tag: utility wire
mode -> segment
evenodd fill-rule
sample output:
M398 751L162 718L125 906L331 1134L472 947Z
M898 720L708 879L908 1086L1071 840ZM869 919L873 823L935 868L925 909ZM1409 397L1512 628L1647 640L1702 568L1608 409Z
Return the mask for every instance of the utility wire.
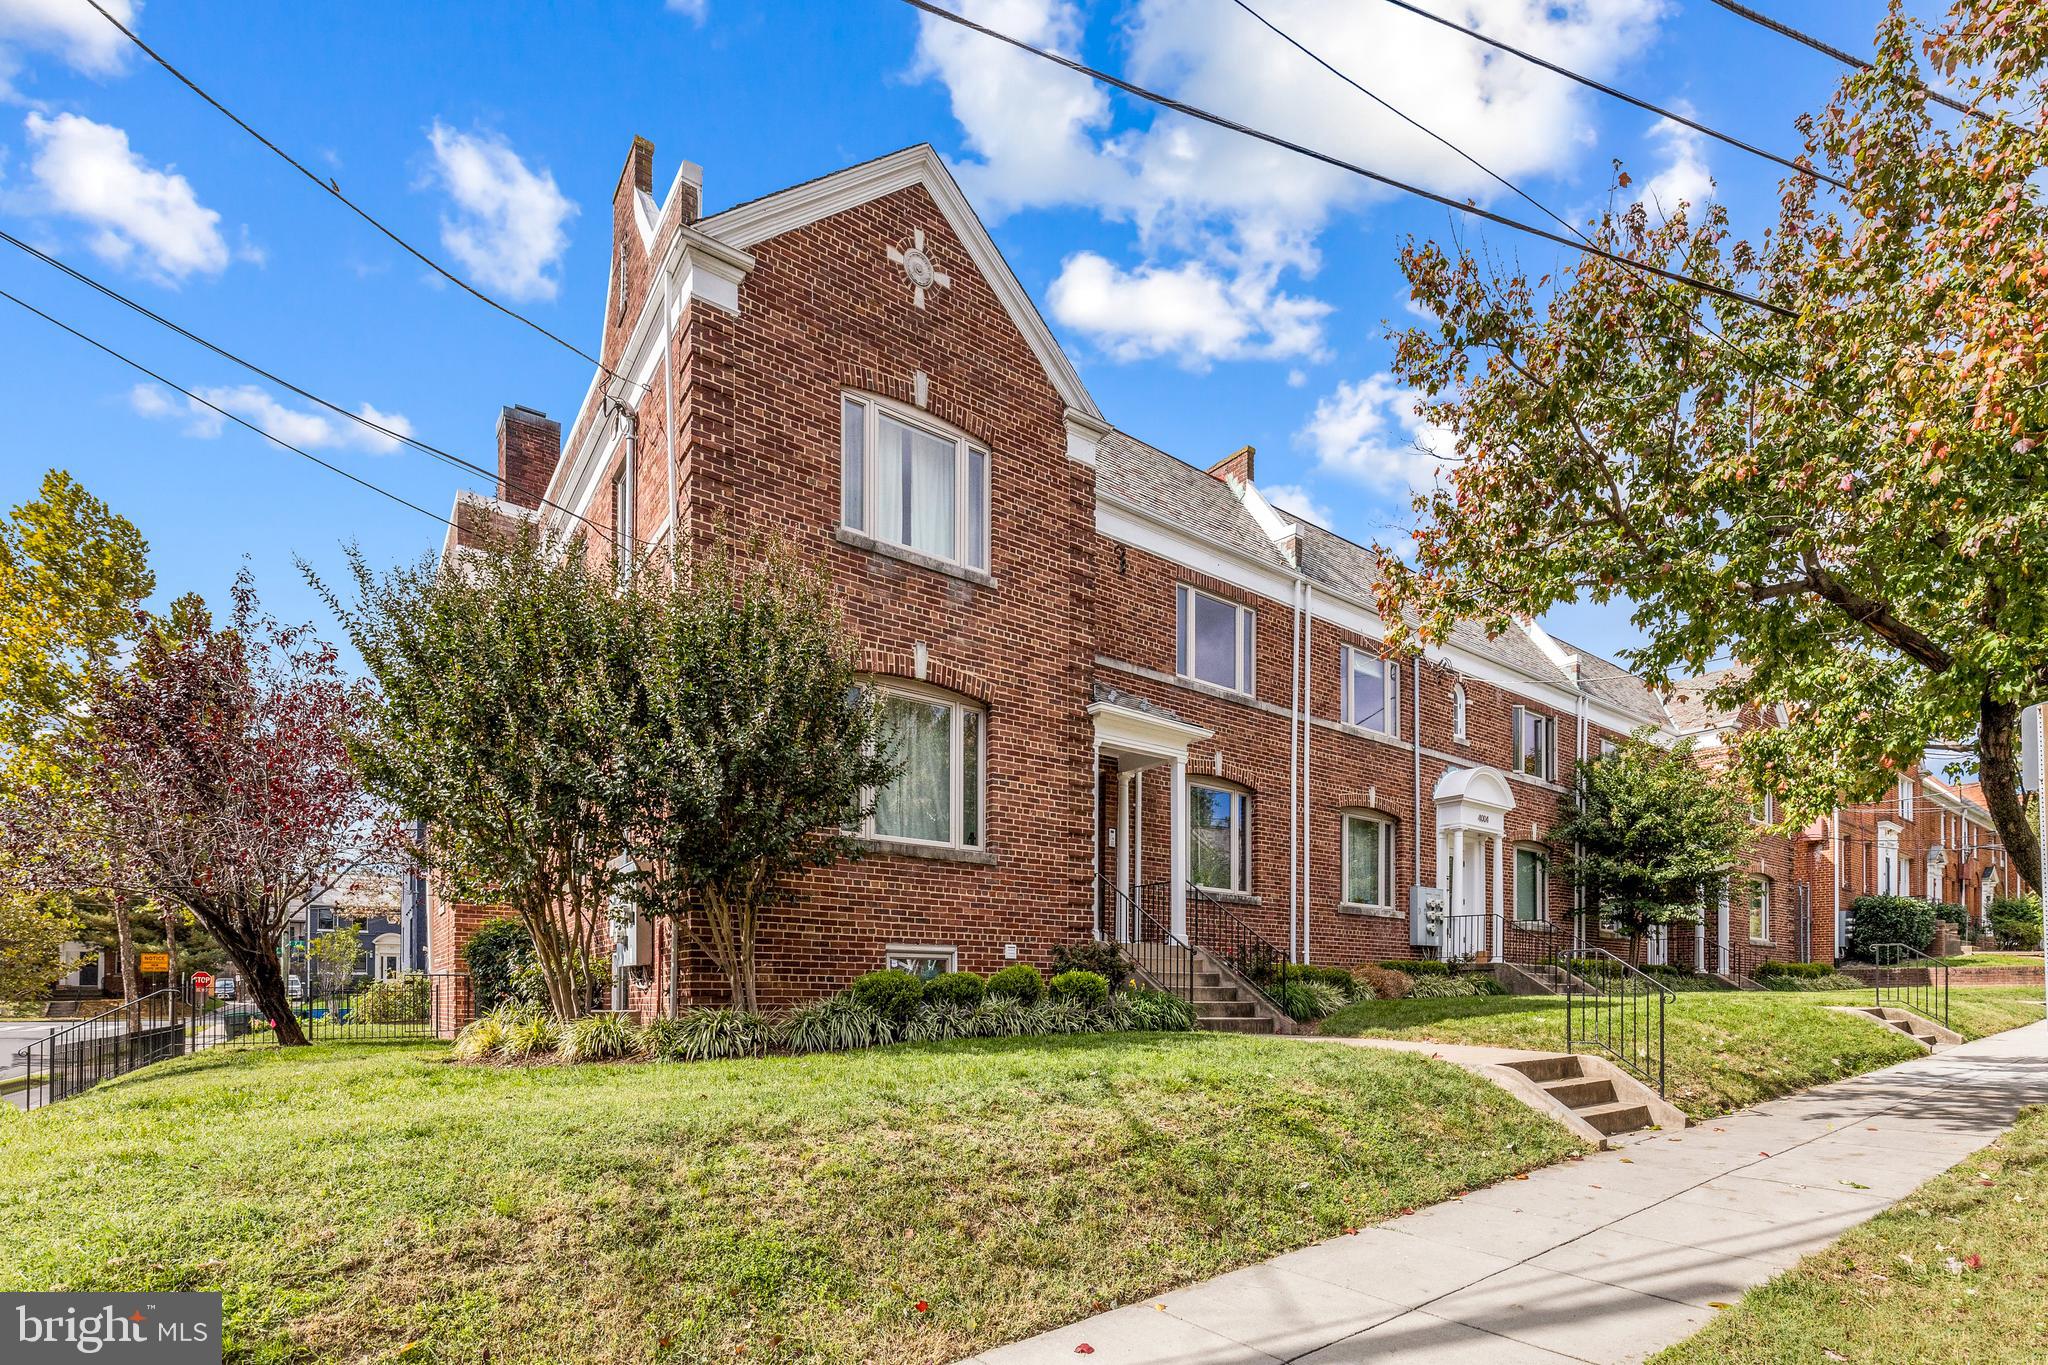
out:
M1816 37L1732 0L1713 0L1717 5L1731 13L1821 53L1857 70L1870 70L1872 63L1831 45ZM1919 86L1929 99L1950 109L1985 122L1999 122L1994 116L1923 85Z
M1384 0L1389 4L1599 92L1801 174L1846 191L1848 186L1801 161L1784 157L1717 129L1688 116L1658 105L1430 11L1407 0Z
M489 296L422 252L341 191L333 178L325 179L237 115L137 35L96 0L86 0L102 17L164 70L258 142L364 220L408 254L451 283L498 312L521 323L623 383L639 388L644 387L612 370L600 360L538 322Z
M285 441L258 426L181 386L107 345L1 288L1 297L157 382L185 396L192 402L244 427L276 445L407 508L453 528L453 522L395 493Z
M1794 311L1735 289L1615 252L1427 189L1253 127L1136 84L1102 70L983 25L926 0L902 0L915 9L1000 42L1174 112L1305 157L1473 217L1479 218L1624 267L1787 318L1797 317Z
M412 448L459 469L497 480L498 472L350 410L276 374L161 315L119 291L0 229L0 241L16 248L189 341L302 398L389 440ZM616 546L616 537L609 531L559 503L543 498L541 504L585 524ZM642 542L631 536L636 546Z

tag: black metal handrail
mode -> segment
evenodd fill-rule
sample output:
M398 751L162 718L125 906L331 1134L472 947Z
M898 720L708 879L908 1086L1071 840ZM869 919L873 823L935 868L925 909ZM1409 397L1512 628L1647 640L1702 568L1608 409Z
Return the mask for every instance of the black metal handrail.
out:
M33 1108L81 1093L103 1080L182 1053L185 1049L185 1025L180 1019L181 991L165 988L126 1002L116 1008L52 1032L20 1049L15 1056L25 1082L21 1095L23 1108Z
M1572 958L1559 960L1565 966L1566 1050L1575 1052L1583 1045L1606 1054L1625 1070L1664 1094L1666 1085L1666 1006L1672 991L1607 950L1587 944Z
M1105 880L1107 892L1121 902L1128 915L1126 954L1155 987L1180 998L1194 1010L1197 965L1194 947L1171 932L1170 883L1160 882L1141 885L1127 895Z
M1435 953L1438 960L1450 963L1484 961L1488 950L1490 915L1482 914L1445 915L1436 920L1437 934Z
M1281 1008L1272 995L1286 957L1273 945L1226 906L1192 882L1187 887L1186 917L1189 941L1219 965L1234 972L1277 1009Z
M1874 1003L1879 1009L1891 1005L1912 1010L1930 1019L1936 1019L1946 1028L1949 1024L1949 966L1945 963L1902 943L1872 944Z

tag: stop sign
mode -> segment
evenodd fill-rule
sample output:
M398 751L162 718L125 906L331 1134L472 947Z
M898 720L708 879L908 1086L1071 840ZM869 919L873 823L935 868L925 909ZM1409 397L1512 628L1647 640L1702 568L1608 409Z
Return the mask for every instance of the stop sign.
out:
M191 984L195 995L205 995L210 994L214 979L212 974L204 971L194 972L191 978Z

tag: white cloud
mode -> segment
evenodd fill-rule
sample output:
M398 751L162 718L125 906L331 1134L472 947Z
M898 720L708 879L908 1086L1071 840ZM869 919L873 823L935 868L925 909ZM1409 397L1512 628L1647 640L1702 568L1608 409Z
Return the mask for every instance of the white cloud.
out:
M665 0L665 7L668 11L684 15L700 26L706 20L708 9L708 0Z
M98 13L80 0L0 0L0 99L21 97L10 82L23 65L19 50L51 52L79 72L100 78L121 72L130 47L128 40ZM136 27L137 6L130 0L101 0L107 12L132 29Z
M1416 411L1419 394L1399 386L1389 374L1379 373L1357 382L1345 381L1320 401L1297 438L1314 450L1319 469L1351 478L1390 495L1429 488L1456 447L1449 432L1424 420Z
M433 155L432 180L448 194L458 212L442 218L442 242L481 284L517 299L554 298L560 285L553 273L568 245L566 222L579 211L558 189L550 171L531 169L502 137L486 133L462 133L436 121L428 132Z
M1314 354L1321 348L1321 320L1331 309L1324 302L1278 291L1273 272L1224 273L1203 260L1186 260L1173 267L1146 264L1127 271L1091 251L1070 256L1049 290L1049 304L1058 321L1090 336L1110 355L1122 361L1169 355L1200 369L1217 360L1290 357Z
M1298 516L1325 528L1333 527L1334 517L1329 507L1316 499L1309 490L1299 484L1283 484L1260 488L1261 494L1278 510Z
M201 439L214 439L226 429L226 420L215 407L245 420L279 440L304 449L352 449L371 454L389 454L401 448L398 440L328 413L302 410L283 405L264 389L251 385L214 387L194 390L201 402L177 396L153 384L137 384L129 393L130 407L139 415L156 420L185 420L185 435ZM412 425L404 415L382 412L366 402L358 410L359 415L400 435L411 435Z
M1666 164L1640 191L1641 200L1660 216L1673 214L1682 202L1697 208L1715 197L1715 186L1705 156L1703 134L1669 119L1661 119L1647 131L1646 137L1656 144ZM1694 112L1683 100L1674 107L1690 118Z
M994 213L1077 205L1133 227L1136 261L1116 270L1125 294L1164 278L1181 285L1180 304L1198 290L1241 300L1217 323L1140 332L1092 325L1111 318L1098 308L1061 320L1120 359L1174 353L1196 362L1313 353L1321 347L1323 310L1275 319L1244 298L1314 303L1278 289L1286 271L1310 278L1319 264L1317 237L1331 216L1385 194L1342 171L1161 110L1121 123L1104 90L1076 75L930 16L921 17L914 72L945 84L969 154L956 169L977 206ZM1249 16L1207 0L1131 0L1109 45L1133 79L1246 123L1453 195L1488 200L1503 191L1491 179L1322 70ZM1309 39L1335 65L1510 177L1565 170L1591 136L1580 93L1568 83L1394 7L1343 0L1268 0L1260 7L1278 26ZM1646 45L1669 0L1576 0L1570 5L1538 5L1526 0L1464 0L1460 16L1492 35L1597 75ZM959 0L958 8L977 22L1071 55L1081 52L1085 17L1075 0ZM1091 263L1096 285L1113 278Z
M102 258L173 283L194 273L217 274L227 266L231 253L219 229L220 214L200 203L190 183L174 170L152 168L131 149L126 131L67 112L50 117L31 111L24 123L33 150L29 169L36 183L37 201L33 207L75 218L93 227L88 244Z

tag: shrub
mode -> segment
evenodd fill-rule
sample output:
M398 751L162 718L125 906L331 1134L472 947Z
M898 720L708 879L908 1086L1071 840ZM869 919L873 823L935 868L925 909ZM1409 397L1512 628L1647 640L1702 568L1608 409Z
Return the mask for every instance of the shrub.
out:
M1645 965L1639 969L1674 992L1701 992L1726 991L1736 988L1715 975L1696 972L1688 968L1670 965Z
M971 1010L983 1001L986 991L986 983L975 972L946 972L924 983L923 1000L927 1003L953 1005Z
M462 1028L458 1033L453 1044L454 1055L459 1060L469 1062L485 1061L495 1055L503 1040L505 1028L503 1020L497 1013L482 1016Z
M1434 976L1445 976L1453 974L1451 964L1437 959L1416 959L1414 960L1384 960L1376 964L1381 968L1400 972L1411 977Z
M1310 984L1299 979L1280 979L1267 993L1273 1004L1296 1022L1309 1022L1319 1017L1318 1011L1320 1003Z
M1423 999L1505 995L1505 990L1487 973L1462 973L1454 975L1425 974L1414 977L1412 981L1411 998Z
M640 1056L644 1045L641 1031L629 1016L617 1013L597 1013L572 1021L563 1031L558 1052L561 1061L572 1063L618 1060Z
M1150 1031L1185 1031L1193 1029L1195 1021L1191 1005L1180 997L1166 992L1137 988L1125 993L1120 998L1132 1016L1132 1027Z
M1104 976L1094 971L1082 970L1067 970L1051 978L1048 988L1051 1000L1077 1003L1085 1009L1098 1009L1107 1001L1111 986Z
M1083 1033L1094 1030L1095 1022L1092 1013L1087 1007L1072 999L1048 999L1025 1007L1026 1035L1049 1035Z
M928 999L920 1005L902 1030L902 1039L911 1042L934 1042L969 1036L973 1007L947 1002L936 1002Z
M1935 937L1937 922L1933 906L1924 900L1900 896L1865 896L1852 900L1849 942L1849 956L1866 961L1873 960L1875 946L1883 944L1901 944L1916 951L1925 952Z
M668 1061L693 1061L760 1056L767 1048L771 1032L764 1018L750 1011L721 1007L689 1010L671 1018L656 1021L646 1032L648 1047L658 1059Z
M1043 998L1045 987L1044 978L1036 967L1027 963L1018 963L1002 969L992 975L986 983L986 994L991 999L1007 999L1033 1004Z
M1001 1037L1022 1036L1033 1031L1035 1005L1012 996L1003 995L991 990L987 999L969 1015L967 1022L972 1037Z
M529 933L518 920L500 917L485 921L463 947L462 956L470 976L475 1008L481 1013L491 1011L508 1000L533 999L521 991L520 976L535 967L533 946Z
M428 1019L431 989L429 979L423 974L409 973L373 982L350 999L348 1013L348 1022L363 1024L405 1024L424 1023Z
M2041 931L2040 908L2038 899L2030 895L2022 897L1994 897L1990 905L1988 915L1991 928L1999 947L2012 950L2032 951L2041 949Z
M1405 998L1411 994L1415 983L1413 978L1406 972L1382 966L1367 964L1355 968L1352 975L1376 999L1388 1000Z
M789 1011L775 1025L775 1040L781 1047L794 1054L833 1052L883 1045L893 1041L894 1033L889 1022L845 993Z
M509 1061L521 1061L546 1057L556 1052L561 1042L561 1027L552 1019L537 1009L519 1016L517 1021L505 1029L498 1050L500 1056Z
M908 1022L923 998L926 984L910 972L898 968L864 974L851 984L850 993L856 1002L898 1027Z
M1868 992L1869 985L1855 977L1835 970L1823 964L1814 964L1822 967L1820 975L1774 975L1767 978L1759 976L1758 980L1768 991L1827 991L1846 990Z
M1944 902L1934 902L1933 907L1937 921L1946 922L1954 926L1960 936L1967 931L1968 912L1962 905Z
M1132 978L1132 967L1118 944L1107 941L1085 940L1078 943L1059 947L1054 950L1051 962L1052 972L1056 975L1072 971L1092 972L1105 978L1112 993L1122 991Z
M1339 967L1307 964L1287 964L1278 968L1273 975L1274 984L1283 981L1296 981L1323 986L1340 994L1346 1005L1361 994L1361 988L1351 972Z
M1831 965L1822 963L1812 963L1769 960L1759 965L1753 974L1760 983L1776 978L1819 978L1835 974Z

